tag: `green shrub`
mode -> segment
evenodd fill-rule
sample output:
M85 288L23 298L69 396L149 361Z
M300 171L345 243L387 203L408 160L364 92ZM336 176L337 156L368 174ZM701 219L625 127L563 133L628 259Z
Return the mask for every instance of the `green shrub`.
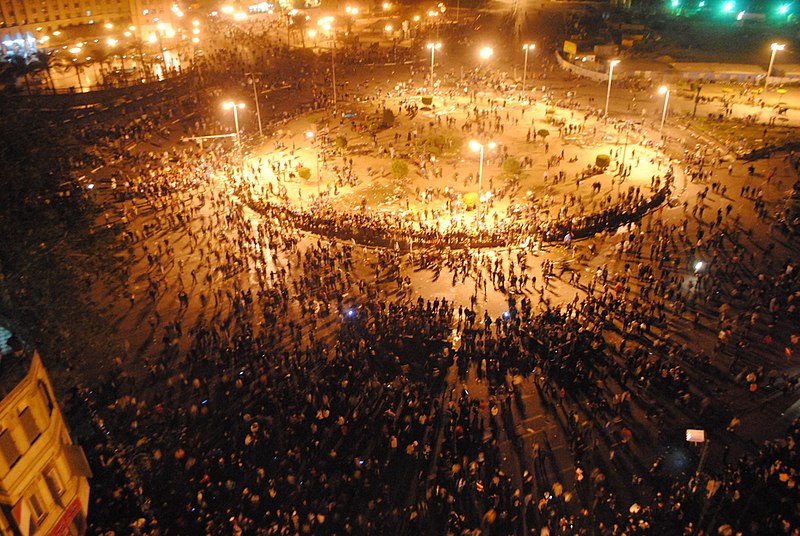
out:
M391 127L394 123L395 119L395 116L391 109L385 108L383 111L381 121L381 126L385 128Z
M391 164L391 168L393 176L398 179L402 179L408 176L409 170L408 164L405 160L399 159L394 159Z
M419 142L422 148L437 156L437 157L447 153L454 153L460 151L461 147L463 143L463 139L451 132L432 134L424 138Z
M503 163L502 167L504 172L511 175L517 175L521 173L522 167L521 163L517 159L512 157L507 157Z
M610 155L602 154L596 155L595 165L602 170L606 169L610 164L611 160Z
M300 167L297 171L298 176L303 179L307 180L311 178L311 172L309 168L305 167Z

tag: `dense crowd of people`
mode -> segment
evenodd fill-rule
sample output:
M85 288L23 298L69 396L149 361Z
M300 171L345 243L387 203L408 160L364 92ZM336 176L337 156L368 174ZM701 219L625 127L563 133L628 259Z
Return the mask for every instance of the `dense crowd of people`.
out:
M770 242L758 253L761 237L752 234L748 202L762 219L773 217L743 190L736 203L717 186L697 190L690 218L688 201L680 225L659 210L670 193L671 176L646 196L633 188L599 211L542 220L521 216L493 227L445 228L376 211L344 212L319 200L303 208L257 197L240 172L238 156L218 146L144 153L119 140L142 142L161 136L174 116L188 134L205 131L214 91L203 91L163 105L162 119L132 119L82 133L95 142L96 158L123 161L126 172L112 178L106 223L120 223L120 252L128 254L113 292L148 333L141 348L131 348L96 386L88 383L76 393L92 414L97 431L87 448L93 466L91 529L96 534L653 534L796 534L800 523L797 486L799 421L775 434L780 438L754 446L738 439L735 429L744 407L726 401L723 392L739 392L754 405L797 390L798 379L784 361L794 359L798 342L800 274L790 250ZM241 36L240 57L210 55L196 86L214 86L260 61L282 62L289 53L276 44L262 58L257 28ZM675 466L662 447L680 445L687 425L701 425L727 445L712 463L700 451L684 454L693 463ZM453 285L470 290L458 300L418 296L410 276L417 270L450 271ZM600 260L593 240L587 258L570 264L532 256L530 244L540 242L552 251L597 233L609 256ZM485 307L490 285L507 306L493 318ZM532 407L547 417L555 432L529 427ZM325 77L325 70L299 71L296 77ZM554 287L574 289L574 299L552 293ZM567 456L551 443L564 436Z

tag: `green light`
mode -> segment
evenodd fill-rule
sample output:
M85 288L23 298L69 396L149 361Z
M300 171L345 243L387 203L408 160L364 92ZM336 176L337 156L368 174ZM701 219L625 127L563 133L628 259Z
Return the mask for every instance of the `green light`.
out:
M789 5L783 5L778 9L778 13L782 15L788 13L789 9Z
M732 12L735 6L734 2L730 1L727 1L723 6L723 12Z
M679 0L672 0L671 4L673 8L674 7L678 7L680 4Z
M705 7L705 1L701 1L700 3L699 1L698 7L702 8Z

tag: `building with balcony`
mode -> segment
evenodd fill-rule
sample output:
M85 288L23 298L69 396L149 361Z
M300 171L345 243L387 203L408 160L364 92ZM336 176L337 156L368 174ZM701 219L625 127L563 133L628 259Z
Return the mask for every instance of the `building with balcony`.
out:
M83 449L73 443L54 395L51 383L38 353L28 350L4 328L0 326L0 444L0 534L19 536L45 535L56 536L85 534L89 500L89 483L90 471Z

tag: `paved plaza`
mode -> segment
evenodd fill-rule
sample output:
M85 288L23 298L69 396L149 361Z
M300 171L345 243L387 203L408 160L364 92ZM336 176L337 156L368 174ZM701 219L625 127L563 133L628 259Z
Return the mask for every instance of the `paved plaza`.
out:
M606 114L607 86L557 71L545 55L531 62L524 93L511 60L476 69L471 49L460 58L442 54L430 103L429 62L387 63L388 51L372 51L384 64L364 65L359 47L338 49L340 97L332 102L329 62L310 55L300 69L297 55L272 39L284 21L266 21L247 26L219 25L220 50L177 85L86 120L80 136L91 149L76 180L96 208L90 231L105 264L76 255L75 272L83 299L97 312L97 337L80 315L71 316L70 330L86 329L86 345L64 348L58 372L94 470L90 524L97 534L561 534L791 534L797 525L796 443L800 438L797 242L785 213L800 164L791 150L777 149L750 162L737 158L735 136L759 143L779 137L765 125L705 116L717 104L704 104L694 121L691 100L677 91L663 125L656 84L614 85ZM247 75L267 64L283 71L268 78L256 109ZM689 428L707 433L703 445L686 441ZM17 293L26 302L48 293Z

